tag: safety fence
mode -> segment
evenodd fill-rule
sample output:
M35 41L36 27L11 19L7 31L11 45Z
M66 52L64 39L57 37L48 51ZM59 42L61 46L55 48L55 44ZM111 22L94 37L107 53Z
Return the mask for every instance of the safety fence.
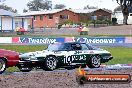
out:
M26 45L31 44L50 44L60 42L60 43L67 42L82 42L92 44L107 44L105 45L109 44L107 45L112 44L127 44L125 43L131 44L132 42L132 37L108 37L104 38L96 37L73 37L57 38L53 38L37 37L0 37L0 44L28 44Z

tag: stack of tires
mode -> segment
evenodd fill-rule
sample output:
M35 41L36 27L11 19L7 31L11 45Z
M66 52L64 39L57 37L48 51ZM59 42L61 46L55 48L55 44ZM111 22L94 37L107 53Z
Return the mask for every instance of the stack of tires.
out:
M21 27L22 28L18 27L14 30L16 30L17 35L24 35L25 29Z
M80 32L80 35L88 35L88 33L89 29L86 27L79 27L78 32Z

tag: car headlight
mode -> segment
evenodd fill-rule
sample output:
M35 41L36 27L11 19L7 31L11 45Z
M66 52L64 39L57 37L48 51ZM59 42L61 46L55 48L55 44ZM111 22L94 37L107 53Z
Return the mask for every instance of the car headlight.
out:
M35 54L31 53L29 54L20 54L19 56L20 60L29 60L36 59L35 56Z

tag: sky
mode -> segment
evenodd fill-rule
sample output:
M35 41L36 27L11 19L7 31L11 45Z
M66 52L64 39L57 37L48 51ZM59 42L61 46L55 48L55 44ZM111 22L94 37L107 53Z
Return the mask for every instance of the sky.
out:
M116 1L117 0L51 0L53 5L58 4L62 4L66 5L67 8L78 9L82 9L85 7L83 6L89 5L90 6L94 6L100 8L104 8L112 10L114 10L114 7L115 9L118 5ZM19 14L21 14L22 13L24 8L27 9L27 8L26 4L30 1L33 1L31 0L0 0L0 1L4 1L5 2L0 2L0 4L4 4L3 3L13 8L13 9L17 9Z

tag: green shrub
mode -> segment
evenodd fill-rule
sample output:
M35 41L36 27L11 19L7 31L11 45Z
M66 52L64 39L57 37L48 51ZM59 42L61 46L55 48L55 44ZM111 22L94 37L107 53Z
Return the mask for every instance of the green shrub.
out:
M117 24L117 18L112 18L112 23L113 25Z

